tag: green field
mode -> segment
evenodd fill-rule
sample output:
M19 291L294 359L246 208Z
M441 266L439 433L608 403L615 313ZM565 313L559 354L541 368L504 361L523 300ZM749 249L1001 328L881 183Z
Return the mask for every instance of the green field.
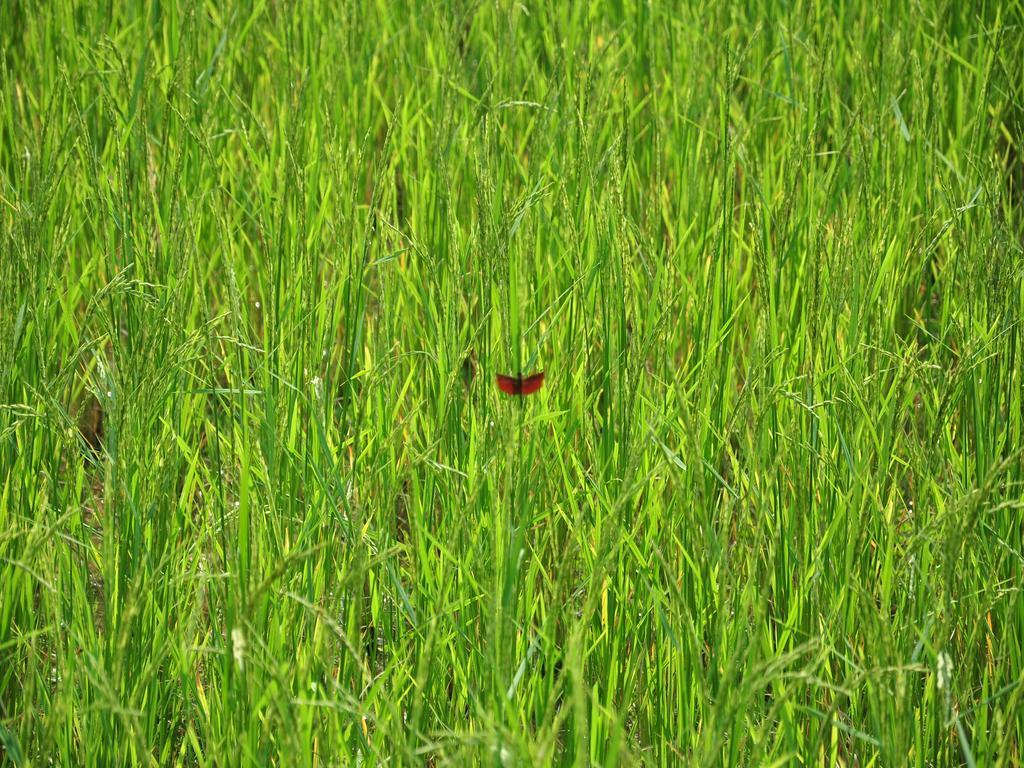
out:
M1024 2L754 1L717 4L606 0L600 2L178 1L6 2L0 5L0 758L2 766L790 766L1022 766L1024 755ZM527 398L501 394L494 376L546 371L545 387Z

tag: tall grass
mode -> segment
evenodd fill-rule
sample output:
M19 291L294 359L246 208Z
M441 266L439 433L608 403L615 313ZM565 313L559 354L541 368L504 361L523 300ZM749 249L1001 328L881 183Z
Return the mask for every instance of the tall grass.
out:
M60 3L0 4L0 756L19 765L791 765L1020 765L1024 760L1024 494L1021 303L1024 298L1024 5L1009 3L798 2L787 4L452 2ZM493 374L546 370L545 388L527 399L500 395Z

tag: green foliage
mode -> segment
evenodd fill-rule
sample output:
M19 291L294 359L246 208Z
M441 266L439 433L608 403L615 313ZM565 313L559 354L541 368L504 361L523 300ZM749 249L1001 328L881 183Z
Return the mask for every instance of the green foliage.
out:
M1024 5L1008 3L745 2L711 6L629 0L583 3L224 2L72 3L0 4L0 760L15 765L787 765L1021 765L1024 760L1024 348L1020 313L1024 295ZM494 373L547 370L545 388L527 399L500 395Z

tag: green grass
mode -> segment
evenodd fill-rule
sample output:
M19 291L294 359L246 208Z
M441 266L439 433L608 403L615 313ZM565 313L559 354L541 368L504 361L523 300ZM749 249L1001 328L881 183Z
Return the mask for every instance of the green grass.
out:
M9 765L682 765L1014 766L1024 765L1024 334L1024 4L989 2L737 2L718 8L622 0L594 3L193 2L28 4L0 3L0 762ZM547 371L540 394L517 400L498 393L495 372Z

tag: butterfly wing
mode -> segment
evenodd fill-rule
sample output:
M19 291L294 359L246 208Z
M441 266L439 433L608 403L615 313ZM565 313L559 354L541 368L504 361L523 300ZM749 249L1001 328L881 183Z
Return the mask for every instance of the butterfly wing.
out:
M520 393L521 381L520 379L500 374L497 374L496 379L499 389L503 392L509 395L515 395Z
M522 395L528 395L534 393L540 389L543 384L545 375L544 372L539 372L521 380L520 385L520 390Z

